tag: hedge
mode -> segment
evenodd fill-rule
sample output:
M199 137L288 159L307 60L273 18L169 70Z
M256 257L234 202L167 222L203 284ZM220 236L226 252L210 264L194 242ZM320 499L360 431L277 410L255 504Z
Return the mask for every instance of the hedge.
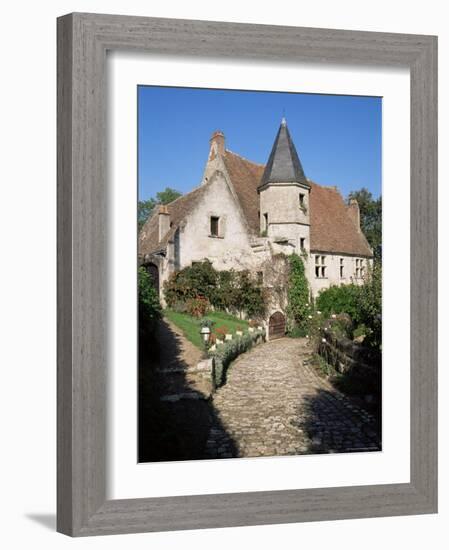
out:
M209 356L214 358L214 367L213 372L214 384L217 388L223 385L226 381L227 370L231 362L241 354L249 350L260 339L265 339L265 329L257 329L252 332L248 332L241 336L236 337L232 340L226 341L218 346L216 350L212 352L209 352Z

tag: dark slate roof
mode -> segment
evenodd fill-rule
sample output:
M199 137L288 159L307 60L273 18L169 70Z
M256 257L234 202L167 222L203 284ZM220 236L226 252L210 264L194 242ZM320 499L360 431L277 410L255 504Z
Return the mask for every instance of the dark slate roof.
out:
M285 119L283 119L280 126L270 155L260 183L260 187L269 183L285 183L298 182L308 187L308 182L305 175L295 147L289 132Z

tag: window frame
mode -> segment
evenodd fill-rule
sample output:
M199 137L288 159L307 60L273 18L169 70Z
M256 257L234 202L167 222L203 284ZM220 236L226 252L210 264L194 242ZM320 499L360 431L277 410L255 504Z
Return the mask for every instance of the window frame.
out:
M319 254L315 255L315 278L318 279L326 279L328 278L326 274L327 272L327 267L328 267L326 262L327 258L327 256Z
M209 218L209 235L212 237L220 237L220 216L212 215ZM216 221L216 234L213 230L213 226L215 219Z

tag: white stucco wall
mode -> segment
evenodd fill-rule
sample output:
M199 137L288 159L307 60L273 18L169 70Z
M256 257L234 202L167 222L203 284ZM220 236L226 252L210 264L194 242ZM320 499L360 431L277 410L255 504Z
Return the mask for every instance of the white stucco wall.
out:
M321 252L316 252L312 251L309 256L306 262L306 270L313 296L316 296L320 290L327 288L333 285L352 284L363 284L363 277L356 278L356 260L362 261L365 275L368 269L368 265L372 265L372 260L358 256L354 256L339 254L329 254ZM325 256L325 263L326 269L324 278L321 277L317 278L315 274L315 257L320 256L320 266L321 264L321 256ZM343 277L340 277L340 260L343 260Z
M180 262L181 268L191 265L192 261L210 260L216 269L234 269L238 270L254 268L258 261L250 246L248 230L246 223L223 175L220 174L207 184L207 188L193 211L187 216L180 234ZM210 231L210 216L219 216L219 237L211 236Z

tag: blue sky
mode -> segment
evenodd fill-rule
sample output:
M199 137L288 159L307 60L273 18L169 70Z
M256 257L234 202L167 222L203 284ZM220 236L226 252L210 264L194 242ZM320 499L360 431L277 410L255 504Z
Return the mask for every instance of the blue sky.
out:
M258 163L266 163L283 114L286 120L307 177L322 185L336 185L345 197L351 191L366 187L377 197L381 194L381 98L369 97L269 92L259 92L138 86L138 156L139 198L144 201L167 187L171 187L184 193L197 186L200 182L209 150L209 139L214 130L223 130L226 140L226 148Z

